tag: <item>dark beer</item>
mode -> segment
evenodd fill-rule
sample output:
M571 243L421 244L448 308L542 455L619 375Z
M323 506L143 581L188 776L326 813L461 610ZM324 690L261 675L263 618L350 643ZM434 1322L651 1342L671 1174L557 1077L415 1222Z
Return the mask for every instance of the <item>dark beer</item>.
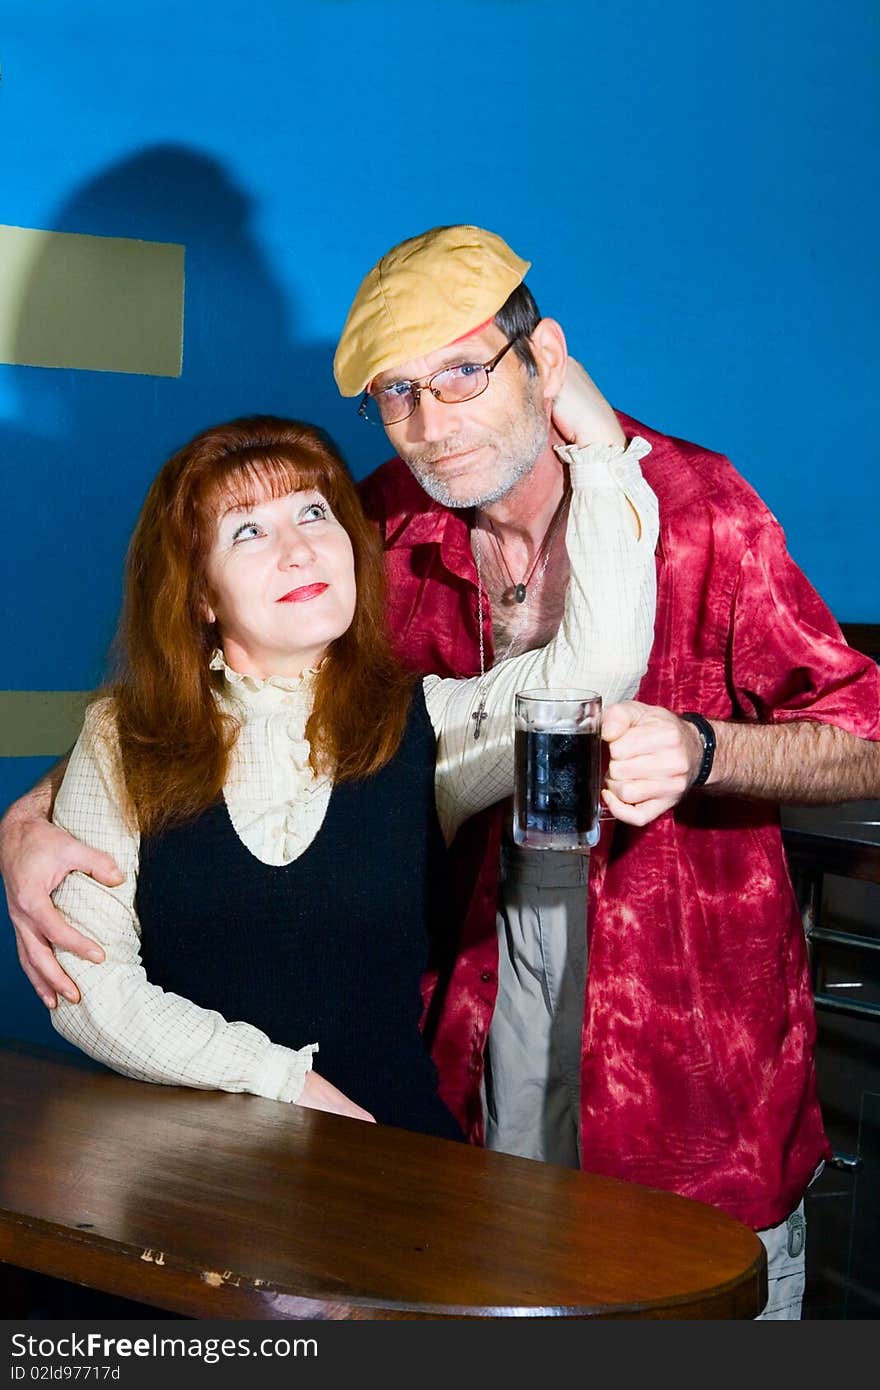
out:
M515 765L514 836L516 843L534 848L555 849L589 848L597 843L599 837L598 806L600 767L600 736L598 731L562 732L517 729L515 735Z

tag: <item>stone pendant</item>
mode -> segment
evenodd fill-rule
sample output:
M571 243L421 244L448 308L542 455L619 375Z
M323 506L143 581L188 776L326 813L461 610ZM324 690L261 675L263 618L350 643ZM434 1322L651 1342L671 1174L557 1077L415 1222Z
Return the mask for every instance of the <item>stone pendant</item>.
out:
M514 599L518 604L522 604L526 598L526 585L523 583L517 583L514 588Z

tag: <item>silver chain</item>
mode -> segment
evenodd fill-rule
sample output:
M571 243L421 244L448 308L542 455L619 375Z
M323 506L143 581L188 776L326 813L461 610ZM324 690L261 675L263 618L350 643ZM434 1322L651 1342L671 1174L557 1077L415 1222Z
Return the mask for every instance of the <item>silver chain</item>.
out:
M474 539L474 554L477 576L478 611L477 615L480 669L480 683L477 693L479 697L476 708L471 716L475 723L474 732L474 739L479 740L482 730L482 724L487 717L485 710L485 676L484 624L483 607L486 592L482 581L481 549L479 529L475 528L473 533Z

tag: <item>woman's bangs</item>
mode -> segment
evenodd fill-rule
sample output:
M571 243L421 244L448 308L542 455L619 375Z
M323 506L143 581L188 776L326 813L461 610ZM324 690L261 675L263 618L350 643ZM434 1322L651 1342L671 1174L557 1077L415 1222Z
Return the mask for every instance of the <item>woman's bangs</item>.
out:
M204 517L217 518L229 510L252 507L265 500L275 500L294 492L314 490L319 491L333 504L327 492L328 481L325 469L315 461L304 459L295 461L280 455L266 455L239 457L224 460L224 467L207 480L199 502L199 509Z

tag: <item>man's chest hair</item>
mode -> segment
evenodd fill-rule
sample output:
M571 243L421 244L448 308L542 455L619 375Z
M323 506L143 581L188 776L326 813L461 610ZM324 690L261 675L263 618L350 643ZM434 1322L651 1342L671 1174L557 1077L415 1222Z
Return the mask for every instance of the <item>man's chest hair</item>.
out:
M567 554L563 550L559 558L552 558L539 582L533 582L529 587L525 602L519 605L511 598L509 582L505 576L487 576L487 586L492 606L493 642L495 661L546 645L557 631L562 617L570 568ZM506 592L502 587L505 582L507 586Z

